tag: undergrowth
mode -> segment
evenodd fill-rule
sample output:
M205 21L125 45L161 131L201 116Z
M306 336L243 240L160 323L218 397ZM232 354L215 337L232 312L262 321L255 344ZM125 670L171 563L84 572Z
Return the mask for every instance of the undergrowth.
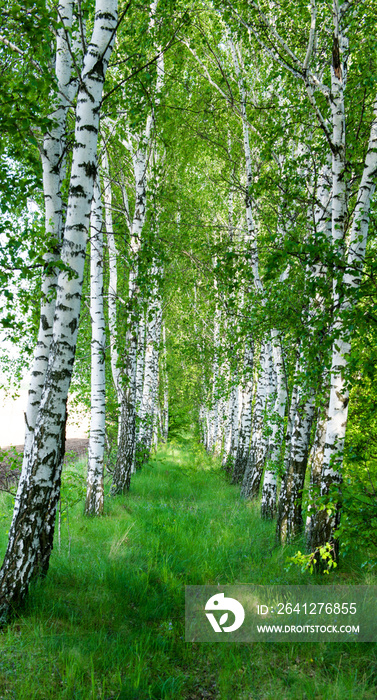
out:
M374 699L377 695L377 657L375 644L337 643L311 643L193 644L184 642L184 586L190 584L292 584L365 583L356 560L349 561L327 577L300 572L300 568L287 566L287 558L295 553L298 544L282 548L275 545L274 524L261 521L257 507L239 500L239 488L229 485L217 461L205 454L201 447L184 441L163 446L144 469L133 477L131 491L126 497L106 498L105 516L97 520L83 517L83 499L66 499L68 521L62 509L60 550L56 542L47 579L34 583L24 609L0 635L0 699L37 700L258 700L325 700ZM0 497L0 556L4 553L12 508L11 496L2 493ZM81 483L68 472L80 475L85 471L84 461L66 466L66 483Z

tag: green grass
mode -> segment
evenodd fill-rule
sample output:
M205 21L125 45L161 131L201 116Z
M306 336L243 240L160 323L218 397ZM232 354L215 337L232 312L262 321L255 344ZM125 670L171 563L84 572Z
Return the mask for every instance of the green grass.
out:
M364 583L355 560L328 577L313 578L294 567L287 570L286 557L296 551L297 545L283 548L275 547L274 524L260 521L257 507L239 500L239 488L228 485L216 462L186 441L160 450L143 471L134 475L130 495L106 500L106 515L100 519L87 519L82 515L83 503L77 503L69 512L70 552L66 518L62 523L61 549L56 542L47 579L34 585L22 613L0 635L0 699L155 700L258 700L324 700L375 699L377 695L377 657L375 644L272 643L234 644L192 644L184 642L184 585L189 584L274 583ZM11 516L11 498L3 494L0 498L0 556L5 549L7 524ZM66 467L76 473L83 469L82 464Z

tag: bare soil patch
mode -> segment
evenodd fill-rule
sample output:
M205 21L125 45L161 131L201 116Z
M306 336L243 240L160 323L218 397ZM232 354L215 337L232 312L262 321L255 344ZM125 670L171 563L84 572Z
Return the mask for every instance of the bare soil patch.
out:
M20 474L20 470L22 462L23 450L23 445L17 445L15 446L2 448L0 451L0 490L14 490L15 484L18 480ZM71 438L66 440L66 448L65 461L87 455L89 439L85 438Z

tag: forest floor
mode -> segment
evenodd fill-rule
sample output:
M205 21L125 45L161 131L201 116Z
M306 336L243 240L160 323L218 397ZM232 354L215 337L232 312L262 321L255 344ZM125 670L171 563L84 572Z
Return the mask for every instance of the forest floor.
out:
M251 583L260 584L287 584L376 583L371 574L363 577L355 558L328 576L313 576L287 564L287 557L297 550L298 544L283 548L275 546L274 524L261 521L257 506L240 501L238 488L227 483L217 461L206 455L201 447L183 439L160 449L143 470L134 476L129 495L106 499L105 517L90 520L82 515L85 489L85 460L67 463L63 475L61 536L57 536L47 578L33 586L24 609L0 635L0 700L277 700L373 700L377 697L377 644L355 643L267 643L237 644L185 643L184 638L184 585ZM0 492L0 559L4 552L12 510L12 496Z

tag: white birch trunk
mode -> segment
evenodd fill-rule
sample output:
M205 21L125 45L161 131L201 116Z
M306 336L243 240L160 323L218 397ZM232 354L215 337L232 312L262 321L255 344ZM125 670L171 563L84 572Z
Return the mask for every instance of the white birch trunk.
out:
M299 386L299 392L291 439L290 457L288 467L283 479L280 492L277 528L277 537L283 543L293 538L300 533L303 527L302 506L302 494L304 486L308 456L310 434L315 405L315 399L314 392L310 391L307 396Z
M261 511L262 517L269 519L274 517L276 510L277 481L279 461L281 453L282 439L282 430L285 411L287 394L286 389L286 380L284 371L282 353L277 330L271 331L272 342L268 344L271 361L269 397L267 399L267 407L268 411L267 420L267 425L272 433L268 439L268 448L267 452L268 456L264 477L262 493ZM269 409L268 404L273 398L275 396L274 406Z
M210 432L208 448L210 452L218 448L219 413L218 386L219 362L220 327L221 312L218 304L217 295L217 282L214 278L214 292L216 300L216 305L214 319L213 337L214 353L212 371L212 395L210 413Z
M138 465L140 466L148 460L151 449L155 419L155 412L158 384L159 349L161 333L162 315L162 305L158 294L157 283L154 286L154 297L150 305L147 316L150 319L147 325L146 337L145 368L143 390L140 414L140 423L139 440L137 448L138 456ZM156 275L158 271L157 266L154 271Z
M199 407L199 424L200 438L204 446L205 448L206 446L206 436L207 438L206 429L206 417L205 408L202 403Z
M244 476L249 456L251 432L252 412L253 365L254 359L254 347L252 338L249 335L246 340L244 354L243 380L242 401L242 410L240 424L238 448L234 468L232 480L233 483L238 483L242 481Z
M168 439L169 423L169 393L168 376L167 361L166 338L166 332L165 323L163 323L162 328L162 340L163 344L162 353L163 379L163 408L161 414L161 435L164 442L167 443Z
M102 156L102 168L104 199L106 235L108 252L109 274L108 291L107 295L108 305L108 324L110 340L110 362L113 382L117 398L118 408L118 417L117 444L119 447L120 436L122 432L121 422L122 412L122 390L120 378L121 377L119 361L117 316L118 280L117 262L118 254L115 237L113 229L112 202L112 192L108 157L105 145Z
M136 381L136 395L135 399L136 405L136 418L135 455L135 468L139 467L137 451L137 446L140 440L141 422L142 421L141 414L143 395L144 374L146 350L146 326L144 313L140 314L139 328L137 358Z
M318 416L315 435L310 457L311 469L309 491L309 501L305 528L307 540L310 540L312 523L311 513L312 509L310 501L315 497L314 490L319 490L321 485L321 479L326 436L327 411L322 406L318 411ZM328 403L328 394L325 406L327 410Z
M225 468L228 473L232 474L237 453L239 432L239 421L241 408L240 395L240 389L238 379L238 369L235 369L231 378L231 387L228 406L229 416L229 429L227 445L228 449L225 462Z
M21 476L22 480L27 478L27 466L33 441L35 426L47 370L49 351L52 340L58 272L53 263L59 260L62 235L62 223L63 205L61 193L61 187L65 171L65 135L68 110L77 90L77 81L72 78L72 60L67 38L72 30L74 2L70 0L61 0L58 6L58 14L61 25L57 31L55 71L58 91L55 100L55 108L51 115L56 124L45 135L41 153L45 210L45 235L52 249L44 258L48 271L42 277L40 323L30 376L29 392L25 415L24 465Z
M246 209L246 217L248 237L248 241L255 288L260 292L264 291L259 272L259 262L256 233L252 207L252 193L253 183L252 160L249 135L249 128L246 109L247 100L247 96L241 69L242 61L240 66L241 51L239 46L236 48L232 38L228 31L228 38L231 50L233 62L239 87L244 149L245 161L246 183L246 195L245 199Z
M125 348L123 363L124 367L123 371L126 381L123 380L117 462L113 477L112 494L122 493L129 490L131 475L136 469L136 430L137 354L138 350L137 343L140 312L137 308L137 295L138 255L140 250L142 231L146 217L147 201L147 170L149 159L149 152L154 121L154 114L153 109L147 118L144 135L138 140L137 150L133 153L133 163L135 179L135 207L131 233L131 247L134 259L134 265L129 277L129 300L133 300L133 310L129 315L127 326ZM159 104L159 94L163 86L164 78L164 56L160 50L157 60L157 76L155 90L155 104ZM154 27L157 0L152 1L150 11L150 28ZM125 142L126 147L131 145Z
M14 515L10 529L8 545L0 575L0 617L5 617L10 607L18 604L26 594L31 578L39 572L47 572L52 548L56 509L60 493L61 467L63 459L67 400L75 354L81 299L85 255L92 197L97 168L97 151L99 116L104 79L117 25L117 0L97 0L93 31L84 59L76 108L75 145L73 152L67 214L61 256L63 263L76 274L60 271L58 280L53 332L45 381L35 426L33 443L26 468L30 476L27 485L21 478Z
M225 410L226 412L224 426L224 445L222 462L222 466L226 468L231 449L232 435L232 421L233 399L233 391L231 388L229 396L225 404L226 408Z
M133 155L133 164L135 180L135 206L131 230L131 240L132 266L129 273L128 292L128 301L129 309L126 328L125 347L123 355L122 375L118 378L121 392L120 426L118 444L117 462L114 470L111 490L112 496L129 490L131 475L135 470L136 430L136 383L139 313L137 295L138 256L141 245L141 237L146 215L147 197L147 191L146 170L148 161L146 147L140 143Z
M161 326L161 310L160 310L157 317L157 331L155 344L153 348L153 360L152 383L150 388L149 403L151 413L150 414L150 420L147 421L146 428L144 435L144 442L147 452L147 457L148 459L152 447L153 437L157 423L157 399L159 375L159 350Z
M120 374L119 365L119 356L117 338L117 288L118 284L117 269L117 251L116 242L113 229L112 204L112 193L108 158L105 146L103 150L102 161L103 191L104 200L105 220L109 266L108 303L108 320L110 339L110 357L112 376L119 403L121 399L121 392L119 384L119 378Z
M293 378L293 385L290 404L287 427L284 439L284 451L283 474L283 479L288 470L290 462L290 458L292 442L292 436L297 407L298 391L299 390L297 377L298 377L300 358L299 354L297 354L294 377ZM279 500L283 493L281 488L279 496Z
M297 385L297 377L300 367L300 360L298 356L295 373L288 427L286 437L289 441L289 451L286 444L283 477L279 496L276 538L283 543L295 537L303 529L302 508L302 498L307 465L310 434L314 412L314 392L313 387L306 387L306 399L303 395L302 387ZM321 231L331 240L331 206L332 198L330 188L332 176L329 162L327 158L319 176L317 191L313 191L314 207L314 223L316 232ZM307 270L308 277L323 278L327 272L322 263L318 263ZM317 309L323 309L323 300L318 293L314 302ZM312 333L311 320L313 301L310 305L308 322ZM311 211L308 218L310 222Z
M104 473L105 425L105 406L106 392L105 369L105 346L106 342L104 310L103 305L103 243L101 195L98 177L94 187L90 224L91 242L90 276L91 284L90 310L92 329L91 352L91 414L88 459L87 488L85 511L85 515L102 515L104 506Z
M199 405L199 431L200 439L206 450L208 449L207 436L207 415L205 403L202 401ZM198 339L196 345L200 364L202 365L203 348L198 338L198 329L195 320L194 321L194 329L195 337ZM196 319L197 309L197 286L195 281L194 283L194 319ZM205 380L205 375L202 368L201 377L201 384L204 394ZM178 211L177 220L178 227L179 229L180 218L180 214Z
M362 177L359 188L353 217L347 261L348 268L357 267L357 274L344 273L343 284L345 301L341 302L336 280L333 286L334 307L339 306L338 316L335 320L334 327L336 338L333 346L330 388L330 396L322 470L321 489L321 496L329 496L331 490L339 493L342 479L341 470L348 411L349 392L345 382L345 372L351 347L349 334L342 324L341 313L353 303L351 299L353 288L358 286L364 259L369 223L370 206L375 186L377 155L377 102L374 104L374 115ZM341 28L339 3L334 0L333 7L334 32L333 45L333 63L331 71L331 99L333 131L333 190L332 233L333 243L338 245L338 254L344 250L344 224L346 208L345 195L345 135L344 90L346 79L346 56L348 45ZM334 509L315 510L313 513L308 543L312 550L328 541L333 541L333 536L340 519L340 499ZM336 551L338 543L334 541Z
M222 457L222 467L226 468L227 459L230 452L231 444L231 436L232 428L231 430L232 422L231 424L232 402L231 390L229 387L229 375L230 373L229 360L227 356L225 356L225 360L221 368L221 372L223 377L223 382L227 388L225 396L223 398L223 408L224 412L223 417L223 434Z
M252 421L252 429L250 449L247 463L241 490L241 494L244 498L249 499L255 498L258 494L263 471L267 447L266 442L263 437L263 427L268 388L269 374L269 363L267 342L264 342L261 348L259 360L260 367L256 391Z
M349 391L346 385L344 373L347 366L350 350L350 335L339 320L336 325L337 339L334 343L332 353L332 363L330 385L330 397L326 428L326 433L321 482L321 496L327 496L333 487L339 490L342 479L341 469L348 412ZM362 267L364 260L368 233L371 199L375 189L377 162L377 100L374 106L374 115L362 177L359 187L352 223L347 260L348 271L344 274L345 300L341 305L340 312L344 312L353 303L352 296L360 283ZM339 524L340 508L339 503L329 516L326 509L313 512L309 541L309 545L313 551L319 546L332 539L334 531Z

